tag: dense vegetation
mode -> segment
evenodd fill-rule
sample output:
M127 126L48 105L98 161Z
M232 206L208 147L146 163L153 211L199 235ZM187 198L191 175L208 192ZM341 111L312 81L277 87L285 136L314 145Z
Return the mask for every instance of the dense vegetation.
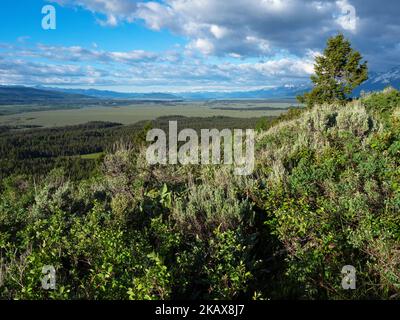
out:
M276 120L259 122L256 146L256 170L251 177L234 176L230 166L148 166L144 158L145 145L138 135L135 144L122 141L114 149L101 149L105 153L99 160L99 168L83 179L70 179L68 169L60 167L50 172L38 182L25 175L11 175L3 179L0 204L1 298L34 299L240 299L268 299L291 298L318 299L333 298L358 299L381 298L399 299L400 289L400 166L400 93L394 89L365 96L346 105L329 104L303 110L294 110ZM19 154L33 138L40 144L46 136L73 135L79 143L68 137L64 156L101 150L86 148L84 137L86 131L82 128L72 134L63 129L41 136L29 131L18 133L15 152L3 147L1 152ZM57 290L42 290L40 283L43 265L54 265L57 271ZM350 264L357 269L357 289L345 291L341 286L341 268ZM105 134L97 140L96 135L87 135L92 139L87 146L120 137ZM60 153L49 137L46 144L51 157ZM95 132L115 132L124 128L110 124L108 128L97 128ZM14 138L7 133L1 140Z
M192 128L198 131L203 128L254 128L260 119L255 118L248 118L244 119L223 117L199 118L194 117L190 118L180 116L160 117L153 121L141 122L131 125L123 126L117 123L103 122L93 122L81 125L57 128L26 130L19 130L13 127L0 126L0 180L12 174L26 174L38 178L54 168L66 168L70 178L74 180L90 177L97 168L102 158L102 153L112 151L116 145L129 143L135 145L139 140L143 141L145 137L145 131L152 127L167 130L169 120L178 120L179 129ZM268 124L273 118L267 117L262 120Z

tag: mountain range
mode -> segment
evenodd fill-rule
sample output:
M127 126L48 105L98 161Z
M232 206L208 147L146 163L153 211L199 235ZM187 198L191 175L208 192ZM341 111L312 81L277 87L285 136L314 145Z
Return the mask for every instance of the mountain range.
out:
M286 85L286 86L267 88L257 90L245 91L199 91L193 92L167 93L158 92L146 93L133 93L117 92L108 90L59 88L38 86L37 89L62 92L69 94L77 94L102 99L121 99L150 100L202 100L225 99L262 99L277 98L282 99L287 98L289 99L294 98L298 95L308 91L311 87L308 85Z
M227 99L292 99L299 95L311 90L312 86L310 83L295 85L286 85L277 87L246 91L232 91L230 92L212 91L169 93L126 93L103 90L89 89L64 89L43 87L47 90L54 90L61 91L66 93L79 94L98 98L113 99L164 100L202 100ZM363 92L378 91L390 86L400 89L400 66L385 72L370 72L369 80L364 83L353 92L353 97L358 97Z
M397 89L400 89L400 66L392 69L386 72L382 72L378 73L374 72L370 72L369 79L365 82L353 92L353 95L358 96L364 91L365 92L379 91L384 89L389 86L391 86Z
M91 101L101 99L112 100L116 99L123 100L158 100L162 101L201 100L236 99L294 99L296 96L308 91L312 88L311 84L303 84L299 85L287 85L279 87L259 89L261 90L222 92L214 91L192 92L170 93L161 92L143 93L129 93L110 91L111 90L59 88L39 86L35 87L15 86L0 86L0 104L35 103L41 103L50 101L54 103L63 103L73 101ZM363 92L378 91L390 86L400 89L400 67L396 67L386 72L371 72L368 80L365 82L353 92L353 96L357 97Z
M69 94L78 94L96 98L103 99L125 99L148 100L176 100L181 98L173 94L167 93L158 92L146 93L129 93L112 91L108 90L88 89L79 89L46 87L42 86L38 86L35 88L39 89L44 90L61 92Z
M94 100L93 97L80 94L76 93L65 93L57 91L45 90L31 87L19 86L0 86L0 104L24 104L49 102L56 103L63 103L73 101L83 101Z

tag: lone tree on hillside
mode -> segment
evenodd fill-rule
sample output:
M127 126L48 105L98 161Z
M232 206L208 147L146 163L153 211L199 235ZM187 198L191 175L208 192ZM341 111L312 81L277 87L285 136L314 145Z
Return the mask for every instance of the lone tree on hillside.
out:
M368 71L367 62L361 63L362 57L360 53L352 48L350 41L344 38L343 34L338 34L337 36L329 38L327 42L327 46L324 51L323 55L316 57L316 61L314 66L315 70L315 74L311 76L314 87L312 91L296 98L301 102L311 106L324 103L337 103L344 104L348 99L354 89L368 79Z

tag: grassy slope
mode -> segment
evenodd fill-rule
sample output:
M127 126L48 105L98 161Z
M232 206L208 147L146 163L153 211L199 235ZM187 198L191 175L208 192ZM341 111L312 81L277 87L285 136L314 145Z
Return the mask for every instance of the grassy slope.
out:
M256 169L252 176L242 177L232 175L232 168L227 166L147 166L143 151L121 146L116 152L105 156L101 174L86 181L70 182L62 172L53 171L40 186L30 187L27 180L7 180L0 204L1 249L5 260L5 285L2 297L25 298L153 299L178 298L182 299L289 298L322 299L399 298L400 268L400 169L400 94L394 90L368 96L344 107L323 106L285 116L271 128L257 134ZM39 289L35 276L40 276L42 264L55 264L60 276L59 290L49 293ZM357 269L357 290L344 291L341 286L341 268L350 264ZM21 275L17 270L27 270Z

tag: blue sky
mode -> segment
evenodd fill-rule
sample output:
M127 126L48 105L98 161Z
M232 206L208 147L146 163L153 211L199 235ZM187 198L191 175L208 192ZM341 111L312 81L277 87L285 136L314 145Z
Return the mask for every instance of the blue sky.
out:
M344 33L363 54L373 71L384 71L397 66L400 49L400 24L398 20L400 5L396 0L386 0L384 7L374 0L313 1L309 0L171 0L157 1L123 0L40 0L20 1L2 0L0 4L0 84L35 85L106 89L120 91L214 91L247 90L266 87L306 83L313 70L313 59L323 49L326 38L339 32ZM52 4L56 10L57 29L53 30L42 30L42 6Z
M22 1L8 0L2 0L0 4L1 8L0 14L1 28L2 30L0 38L2 42L14 43L19 37L28 36L31 43L39 42L53 45L72 46L81 46L85 47L90 46L94 43L99 44L105 50L118 50L125 51L137 49L160 51L170 48L177 44L184 44L185 40L181 37L172 35L168 30L157 32L150 30L142 23L122 23L116 27L108 26L103 26L95 20L102 15L97 15L81 7L65 7L53 4L56 9L58 23L56 30L43 30L41 26L42 15L41 10L44 5L49 4L49 1L37 0Z

